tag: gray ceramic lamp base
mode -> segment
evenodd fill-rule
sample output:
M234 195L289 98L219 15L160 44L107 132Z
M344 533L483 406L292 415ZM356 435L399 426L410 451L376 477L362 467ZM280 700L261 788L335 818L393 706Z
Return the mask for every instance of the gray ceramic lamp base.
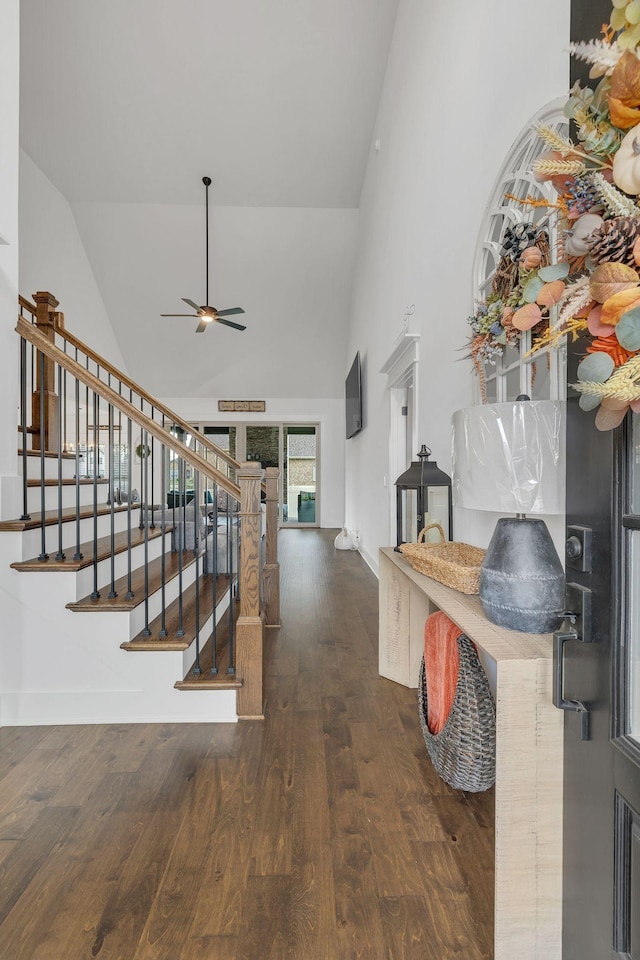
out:
M510 629L531 633L548 633L558 629L564 607L564 590L565 582L563 568L546 525L542 520L506 518L498 521L481 568L479 592L484 613L491 622Z

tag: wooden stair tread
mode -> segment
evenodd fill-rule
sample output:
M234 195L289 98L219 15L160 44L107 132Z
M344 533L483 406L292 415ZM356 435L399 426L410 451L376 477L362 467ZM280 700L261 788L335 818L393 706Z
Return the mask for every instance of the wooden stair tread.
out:
M60 485L58 478L48 478L44 480L44 487L51 487ZM32 488L41 486L42 482L41 479L27 479L27 487ZM61 486L75 486L76 482L75 478L63 478L61 482ZM80 486L86 486L93 485L95 479L91 478L82 478L78 481ZM109 478L98 478L96 482L99 485L109 484Z
M229 662L229 617L225 615L217 630L217 659L218 674L211 674L213 644L211 637L201 649L200 658L201 674L195 674L193 666L189 671L184 679L173 684L176 689L186 691L232 689L240 689L243 685L242 679L227 673ZM234 622L237 622L239 611L237 604L235 610Z
M62 452L62 459L71 460L77 459L75 453L67 452ZM44 458L53 458L57 459L59 456L58 452L54 451L45 451ZM27 450L27 457L41 457L41 452L38 450ZM19 447L18 452L19 457L23 457L23 450Z
M75 546L66 548L67 557L62 561L56 560L53 551L47 561L41 561L37 558L10 564L11 568L24 572L71 572L78 571L90 566L94 563L93 549L93 541L89 541L80 545L80 551L83 555L82 560L74 560ZM109 535L98 539L97 544L97 562L107 559L111 554L111 539ZM114 554L118 555L126 551L128 547L127 531L122 531L114 535ZM131 544L132 548L143 544L145 540L145 530L134 526L131 531ZM148 537L149 541L157 538L163 534L160 526L148 529ZM165 534L170 535L171 525L165 525Z
M19 532L39 528L41 524L41 513L32 512L28 520L19 519L0 521L0 531ZM58 509L44 512L44 526L58 524ZM62 509L62 522L75 521L77 516L75 506ZM91 518L94 512L92 504L80 507L79 519ZM102 516L111 512L111 506L107 504L99 504L97 508L97 515ZM116 505L115 512L121 512L127 510L128 504ZM131 510L139 509L140 504L131 504Z
M76 612L99 612L107 610L114 612L131 611L145 600L145 582L144 565L133 570L131 585L134 596L130 599L125 598L128 588L128 578L126 574L115 581L116 598L108 598L111 587L110 583L100 588L101 596L95 599L89 595L80 600L66 604L66 608ZM148 594L151 595L160 589L162 581L162 557L158 557L148 563ZM165 566L165 583L177 576L179 572L179 551L169 551L164 554ZM190 550L182 553L182 567L184 571L195 562L195 553Z
M195 606L196 586L194 582L183 593L183 610L182 625L184 636L176 637L179 621L179 602L178 597L166 607L165 618L166 637L159 637L163 619L160 613L149 625L150 636L144 636L142 631L130 641L125 642L120 645L122 649L130 651L171 650L183 650L188 648L195 638ZM202 624L211 615L214 606L211 574L202 574L199 580L200 589L199 600L200 620ZM215 604L217 606L229 588L229 576L220 574L217 579Z

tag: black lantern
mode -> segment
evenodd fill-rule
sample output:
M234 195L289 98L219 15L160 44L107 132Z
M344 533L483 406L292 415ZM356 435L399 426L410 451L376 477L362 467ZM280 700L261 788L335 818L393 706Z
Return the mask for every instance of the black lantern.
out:
M418 454L418 462L412 462L409 468L396 480L397 496L397 550L402 542L416 542L420 532L428 523L437 522L442 526L446 540L450 540L452 533L452 515L451 478L438 468L437 463L428 461L431 451L423 444Z

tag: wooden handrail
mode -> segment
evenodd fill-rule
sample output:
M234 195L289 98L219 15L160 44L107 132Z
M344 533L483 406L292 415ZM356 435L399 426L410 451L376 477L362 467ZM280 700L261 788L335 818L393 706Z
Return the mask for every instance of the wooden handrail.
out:
M115 377L124 385L135 392L144 400L165 416L187 433L193 434L193 426L183 419L160 401L145 390L131 378L63 327L56 324L56 332L72 346L80 351L97 364L109 374ZM240 463L210 440L204 435L198 434L198 441L235 470L240 469ZM19 295L19 305L30 311L35 317L36 307L25 298Z
M18 297L19 306L26 308L34 317L36 314L36 306L20 294Z
M50 342L35 326L19 315L16 332L31 343L48 358L52 360L130 419L160 442L168 447L236 499L240 501L240 487L193 450L175 438L152 419L59 348ZM169 416L173 418L173 413L169 410Z

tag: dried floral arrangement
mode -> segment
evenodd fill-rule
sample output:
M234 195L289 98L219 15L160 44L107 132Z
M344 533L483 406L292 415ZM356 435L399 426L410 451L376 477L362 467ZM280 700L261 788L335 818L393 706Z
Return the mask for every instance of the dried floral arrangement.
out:
M570 45L572 55L590 64L590 86L574 85L565 107L566 117L573 122L574 139L562 136L548 126L536 130L547 149L534 164L535 179L551 182L557 194L556 202L547 204L557 219L559 241L550 253L548 236L527 223L506 232L489 297L469 320L472 328L471 354L482 385L484 361L518 341L524 330L532 330L532 355L544 347L559 345L567 335L584 343L584 358L579 365L575 387L580 394L580 406L585 410L596 410L596 427L605 431L620 424L629 409L640 412L640 124L640 0L613 0L612 15L600 38ZM520 203L540 206L546 202L529 198Z

